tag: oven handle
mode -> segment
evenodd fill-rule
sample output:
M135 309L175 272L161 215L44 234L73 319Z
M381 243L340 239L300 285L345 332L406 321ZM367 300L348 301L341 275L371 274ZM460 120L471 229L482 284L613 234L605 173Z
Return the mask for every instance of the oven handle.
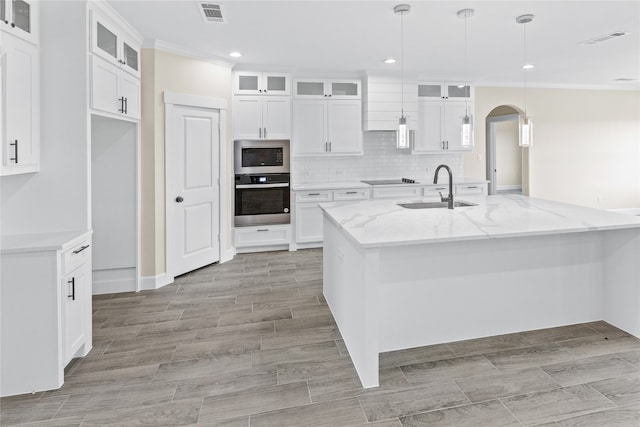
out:
M278 183L274 184L266 184L244 185L236 185L237 190L238 189L249 189L270 188L274 188L289 187L289 183Z

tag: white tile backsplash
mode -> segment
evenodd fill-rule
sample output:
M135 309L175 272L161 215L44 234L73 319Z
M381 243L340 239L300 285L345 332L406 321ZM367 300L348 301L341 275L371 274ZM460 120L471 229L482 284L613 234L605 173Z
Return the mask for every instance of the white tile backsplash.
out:
M414 154L409 150L400 150L395 147L395 132L380 132L365 132L363 140L364 155L358 156L341 156L293 157L292 162L292 181L297 184L350 181L358 181L364 179L391 179L404 177L418 180L422 182L433 179L433 175L438 165L445 164L449 166L456 177L463 177L463 153L429 154ZM446 174L439 179L446 179Z

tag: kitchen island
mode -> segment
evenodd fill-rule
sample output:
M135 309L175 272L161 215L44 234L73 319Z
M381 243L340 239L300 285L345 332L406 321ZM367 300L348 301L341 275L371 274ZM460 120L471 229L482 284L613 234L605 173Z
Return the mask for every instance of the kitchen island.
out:
M409 209L399 206L397 200L375 200L343 204L329 203L320 205L324 213L324 294L364 387L378 386L378 355L382 352L509 333L601 320L640 337L640 217L514 195L504 196L466 196L461 199L476 205L452 209Z

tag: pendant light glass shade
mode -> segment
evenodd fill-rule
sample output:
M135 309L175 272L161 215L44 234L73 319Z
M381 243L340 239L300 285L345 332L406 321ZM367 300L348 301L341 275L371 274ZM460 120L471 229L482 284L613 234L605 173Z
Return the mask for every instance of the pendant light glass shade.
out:
M396 147L399 148L409 148L409 139L408 134L409 132L407 126L406 117L402 116L399 119L397 132Z
M533 140L533 125L531 117L526 116L522 114L519 118L519 147L531 147Z
M473 126L471 117L466 113L462 120L461 133L461 143L463 147L468 148L473 147Z

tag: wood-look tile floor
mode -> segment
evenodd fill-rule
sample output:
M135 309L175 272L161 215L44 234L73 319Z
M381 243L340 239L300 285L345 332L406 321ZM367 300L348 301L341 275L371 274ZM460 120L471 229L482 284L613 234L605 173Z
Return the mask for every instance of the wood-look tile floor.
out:
M94 298L94 348L86 358L74 360L67 369L64 387L58 390L1 399L1 426L24 424L32 426L159 425L258 426L370 426L385 427L416 426L640 426L640 340L602 322L590 323L430 346L380 355L381 388L363 390L322 293L322 250L239 255L229 263L209 266L176 279L176 283L155 291L98 296Z

